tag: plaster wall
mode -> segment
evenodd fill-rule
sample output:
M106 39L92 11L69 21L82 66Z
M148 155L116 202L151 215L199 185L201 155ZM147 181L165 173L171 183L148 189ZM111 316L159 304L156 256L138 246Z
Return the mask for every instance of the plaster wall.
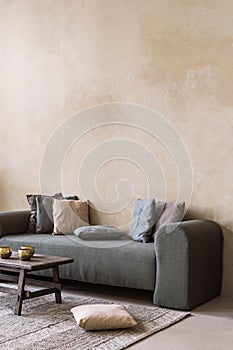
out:
M187 147L193 167L193 192L187 216L212 219L220 223L224 231L224 267L223 294L233 295L232 267L233 263L233 226L232 213L233 191L232 181L233 167L232 163L233 147L233 97L232 92L233 70L232 62L233 52L233 2L229 0L170 0L164 1L150 0L0 0L0 116L1 120L0 137L0 210L12 210L27 207L25 193L41 193L40 170L44 150L55 130L77 112L96 105L113 102L133 103L157 111L175 127ZM167 200L176 200L178 188L177 172L171 158L159 141L141 130L127 126L107 125L86 134L70 150L64 162L62 192L80 194L81 189L77 180L77 168L83 158L96 144L114 138L126 138L144 145L156 156L166 176L167 194ZM98 172L97 184L98 192L103 199L113 201L117 198L116 184L122 177L129 179L133 189L132 196L126 208L117 215L106 215L98 211L98 202L92 213L92 221L118 225L131 221L134 199L147 195L147 186L143 172L136 170L132 162L118 159L109 163ZM52 193L53 187L46 190Z

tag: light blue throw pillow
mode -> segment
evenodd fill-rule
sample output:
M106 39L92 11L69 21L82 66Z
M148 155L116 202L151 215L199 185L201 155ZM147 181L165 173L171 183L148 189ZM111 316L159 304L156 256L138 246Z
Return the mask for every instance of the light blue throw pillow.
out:
M117 228L113 226L93 225L95 226L85 226L75 229L73 233L81 239L84 240L115 240L119 239L124 236L125 236L125 233L121 231Z
M140 242L146 243L153 240L154 227L162 212L164 208L164 204L159 205L159 204L155 202L155 199L148 199L144 200L138 199L135 204L134 208L133 221L132 225L131 225L129 234L133 240L138 241L142 241Z

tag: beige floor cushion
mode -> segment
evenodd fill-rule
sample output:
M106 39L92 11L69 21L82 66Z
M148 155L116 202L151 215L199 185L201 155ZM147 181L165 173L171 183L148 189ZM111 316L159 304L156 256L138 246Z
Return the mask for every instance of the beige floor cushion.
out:
M72 312L76 321L79 326L86 330L103 330L112 329L127 328L135 326L137 323L132 316L131 316L123 305L109 304L111 305L99 304L93 304L91 305L83 305L77 306L71 309L71 313Z

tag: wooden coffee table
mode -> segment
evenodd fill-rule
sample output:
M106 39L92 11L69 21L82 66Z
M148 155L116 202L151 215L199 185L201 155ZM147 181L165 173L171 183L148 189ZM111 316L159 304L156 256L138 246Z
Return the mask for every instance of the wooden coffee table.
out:
M59 276L59 265L61 265L74 262L74 260L70 258L56 256L42 255L36 254L28 261L22 261L18 259L16 252L13 252L11 257L7 259L0 259L0 280L14 282L18 283L17 290L17 298L15 306L14 313L15 314L20 316L21 314L23 300L29 299L50 294L55 293L55 297L56 303L62 303L61 292L62 287ZM30 278L26 278L26 273L40 270L53 268L53 281L43 281ZM33 291L25 290L25 286L29 284L45 288L39 290ZM18 275L7 274L7 272L16 272ZM9 289L9 287L4 286L3 289ZM5 273L1 273L2 270Z

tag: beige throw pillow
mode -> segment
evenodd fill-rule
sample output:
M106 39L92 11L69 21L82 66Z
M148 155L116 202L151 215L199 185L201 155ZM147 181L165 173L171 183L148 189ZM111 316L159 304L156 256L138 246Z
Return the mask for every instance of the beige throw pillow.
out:
M88 202L80 200L60 200L54 199L53 206L54 232L52 233L57 234L69 234L73 232L77 227L85 226L89 225L88 214Z
M112 304L108 305L104 304L94 304L92 305L83 305L77 306L71 309L71 313L72 312L76 321L79 326L86 330L104 330L111 329L128 328L137 325L137 323L134 319L128 312L124 306L120 305Z

